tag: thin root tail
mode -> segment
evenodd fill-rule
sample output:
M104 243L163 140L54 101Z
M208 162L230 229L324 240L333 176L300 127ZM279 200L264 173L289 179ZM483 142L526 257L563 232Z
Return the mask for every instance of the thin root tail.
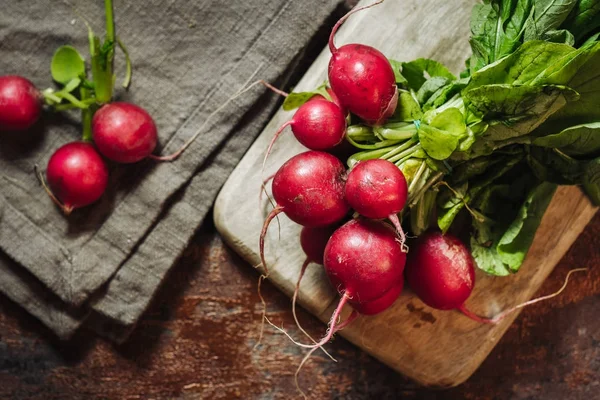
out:
M253 351L257 349L261 342L264 334L264 326L265 320L268 320L266 316L267 305L265 300L262 295L261 288L262 281L268 276L261 274L259 277L257 287L257 293L262 304L261 321L259 331L259 336L257 341L253 348Z
M39 169L37 163L34 166L34 171L39 181L51 200L59 207L66 216L70 215L75 208L72 206L63 204L52 192L45 181L44 177Z
M517 305L499 313L499 314L492 318L482 317L467 309L464 304L459 307L458 310L471 319L477 322L485 324L497 324L512 313L522 308L536 303L542 301L550 299L562 293L568 285L569 279L571 274L577 272L587 271L587 268L577 268L569 271L561 288L554 293L536 298Z
M296 303L299 291L301 281L309 264L310 264L310 260L307 258L303 263L299 276L298 281L297 281L292 299L292 312L295 323L299 330L316 345L317 342L301 325L298 319L296 311ZM336 359L332 356L321 346L322 351L333 361L336 362Z
M350 11L345 15L339 19L332 29L328 42L329 48L332 54L337 53L337 48L335 47L334 40L335 35L340 26L353 14L362 10L364 10L372 7L382 3L385 0L379 0L371 4L356 8L355 8Z
M264 249L265 239L267 232L268 227L273 218L275 218L279 213L283 212L283 207L277 206L269 213L263 225L260 236L259 243L259 248L261 263L264 270L265 277L269 274L268 268L264 254Z

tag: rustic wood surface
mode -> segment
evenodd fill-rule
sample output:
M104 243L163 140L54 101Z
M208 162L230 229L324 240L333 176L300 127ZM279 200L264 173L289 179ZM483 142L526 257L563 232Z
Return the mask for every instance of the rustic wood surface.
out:
M0 399L253 399L285 399L298 397L293 382L293 372L304 353L279 334L267 329L262 346L254 350L260 315L255 287L258 273L224 244L210 220L205 222L166 281L130 339L124 345L116 346L83 329L69 342L61 343L42 325L5 297L0 295ZM335 364L319 353L305 366L300 383L314 399L463 399L484 400L499 399L590 400L598 398L600 380L600 217L598 213L535 295L547 294L560 287L568 270L584 266L591 267L588 275L576 275L562 295L524 310L474 375L461 386L443 391L426 389L403 377L339 336L327 347L338 360ZM264 291L272 318L297 335L289 309L289 298L267 282ZM323 323L300 309L299 317L306 328L316 336L323 333Z
M130 339L124 345L115 346L86 331L81 331L69 343L60 343L39 323L6 298L0 296L0 399L7 399L250 399L277 399L298 398L293 383L293 373L303 353L280 334L267 330L261 347L253 351L260 314L256 292L257 273L223 243L211 222L207 221L201 228ZM502 399L597 400L600 386L600 222L598 213L542 286L537 295L553 292L561 285L567 272L574 267L589 266L587 275L576 275L562 295L524 310L476 373L465 383L453 389L438 391L421 388L338 336L328 347L338 364L317 353L302 372L301 383L314 399L464 399L481 400ZM263 289L274 321L282 322L295 334L288 298L267 282ZM316 335L323 333L323 323L300 309L299 317L307 329Z
M456 385L467 379L486 357L518 314L512 314L496 326L478 324L457 313L437 311L425 306L406 290L393 307L376 316L361 318L339 333L386 364L424 385L447 387ZM400 60L410 60L420 57L434 58L456 72L460 71L470 50L468 43L469 30L467 20L474 0L455 0L442 3L435 0L390 1L353 16L336 35L338 45L356 41L376 47L389 57ZM466 305L479 314L490 316L523 302L531 297L580 233L596 211L577 188L562 187L558 191L544 218L528 256L519 273L505 278L492 277L477 270L476 288ZM225 184L215 204L215 220L217 228L227 242L252 265L259 265L258 240L263 222L271 206L264 198L259 202L258 195L261 181L261 166L265 150L278 127L291 118L293 112L280 111L273 118ZM271 281L286 293L291 296L305 255L298 244L300 227L282 216L280 231L274 223L267 237L266 251ZM312 267L304 277L298 302L324 322L329 320L339 299L329 284L322 268ZM272 175L289 157L306 150L287 131L279 140L270 158L265 176ZM327 48L318 57L297 86L296 91L310 90L325 80L330 54ZM371 3L363 0L359 5ZM242 192L246 200L240 201ZM348 305L345 316L351 311Z

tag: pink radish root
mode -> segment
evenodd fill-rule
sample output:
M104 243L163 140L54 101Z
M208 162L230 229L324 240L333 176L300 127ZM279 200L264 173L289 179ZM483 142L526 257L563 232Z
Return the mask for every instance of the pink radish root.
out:
M258 85L262 85L283 96L287 96L288 94L274 87L263 80L259 80L249 83L263 66L262 63L253 73L247 81L243 84L241 88L210 114L194 134L175 152L169 155L160 156L151 154L147 157L157 161L172 161L178 158L198 137L202 133L204 129L211 120L215 116L228 106L233 101L249 91Z
M350 11L345 15L339 19L332 29L329 39L328 43L330 51L333 54L338 51L334 43L334 38L336 33L339 28L349 17L355 13L375 6L381 4L385 0L380 0L368 5L356 8L355 8Z
M477 322L484 324L490 324L494 325L497 324L514 312L522 308L536 303L542 301L550 299L558 295L564 291L568 284L571 273L587 271L587 268L577 268L569 271L561 288L557 291L551 294L527 301L503 311L497 315L491 318L482 317L474 313L466 308L465 304L464 304L457 308L459 311L469 318Z

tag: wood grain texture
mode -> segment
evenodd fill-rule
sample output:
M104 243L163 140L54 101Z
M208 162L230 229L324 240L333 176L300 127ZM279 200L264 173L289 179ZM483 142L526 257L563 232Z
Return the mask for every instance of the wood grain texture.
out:
M117 346L99 338L92 331L80 330L70 342L58 342L47 328L5 297L0 294L0 399L21 400L122 400L129 399L210 400L249 399L272 400L300 398L293 384L293 373L305 352L274 330L266 330L261 346L254 350L261 312L256 293L257 273L225 244L210 221L205 221L127 342ZM447 390L432 390L417 385L340 337L326 346L338 362L334 363L319 352L305 365L299 381L311 399L362 400L380 399L425 400L596 400L600 380L600 283L600 212L587 227L539 290L536 296L553 292L561 285L568 270L576 266L590 266L590 273L574 275L567 290L560 296L528 307L522 312L478 370L463 385ZM283 324L295 337L299 337L290 312L290 299L266 281L263 293L269 305L269 314L278 325ZM325 328L320 321L300 309L298 313L303 326L315 336L322 334Z
M340 334L396 370L425 385L444 387L455 386L466 380L479 366L514 320L516 313L496 326L481 326L454 312L440 312L427 307L406 290L392 308L375 317L362 317ZM400 1L388 0L379 6L354 16L342 28L335 39L338 45L354 41L374 46L391 58L405 61L423 57L437 59L458 74L470 50L467 42L470 10L475 1L457 0L447 2L410 0ZM529 254L519 274L505 278L493 278L478 271L476 288L468 303L469 308L480 314L490 315L531 298L592 217L596 211L577 188L562 187L558 190L545 216ZM262 223L269 208L266 202L259 203L260 167L268 142L278 127L291 117L293 113L281 111L277 113L236 169L221 191L215 206L214 220L218 230L229 244L251 264L258 265L258 239ZM287 294L291 295L304 256L298 244L299 227L281 216L280 239L274 222L269 232L266 249L271 281ZM338 299L320 267L311 267L304 278L298 302L323 321L328 321ZM285 160L304 150L288 132L280 138L270 159L265 176L272 175ZM326 68L330 54L326 48L319 56L295 89L301 91L316 87L326 79Z

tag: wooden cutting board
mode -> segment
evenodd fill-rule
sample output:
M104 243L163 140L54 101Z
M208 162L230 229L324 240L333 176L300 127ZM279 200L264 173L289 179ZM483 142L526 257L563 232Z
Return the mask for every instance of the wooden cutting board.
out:
M378 316L361 317L339 334L399 372L425 385L443 387L455 386L466 380L480 365L516 317L516 313L496 326L480 325L453 311L443 312L427 307L407 289L393 306ZM456 73L460 72L470 51L468 42L470 13L475 0L386 0L383 4L356 14L343 25L336 37L336 45L354 42L372 45L391 58L403 61L424 57L440 61ZM592 217L596 210L576 187L560 187L545 215L527 259L518 274L508 277L492 277L478 271L476 288L467 303L470 309L482 315L491 315L531 298ZM214 217L217 228L229 245L252 265L259 265L258 240L263 221L270 208L266 200L259 203L260 167L269 141L278 127L293 116L292 112L279 111L238 165L222 189L215 206ZM277 234L277 223L273 222L267 238L266 252L270 270L270 280L283 291L291 296L304 256L299 244L299 227L282 215L280 239ZM303 279L299 300L299 304L325 322L329 320L338 299L320 266L312 265ZM288 129L279 139L269 160L265 176L271 175L291 156L306 150L297 143ZM325 81L330 52L325 48L294 90L311 90Z

